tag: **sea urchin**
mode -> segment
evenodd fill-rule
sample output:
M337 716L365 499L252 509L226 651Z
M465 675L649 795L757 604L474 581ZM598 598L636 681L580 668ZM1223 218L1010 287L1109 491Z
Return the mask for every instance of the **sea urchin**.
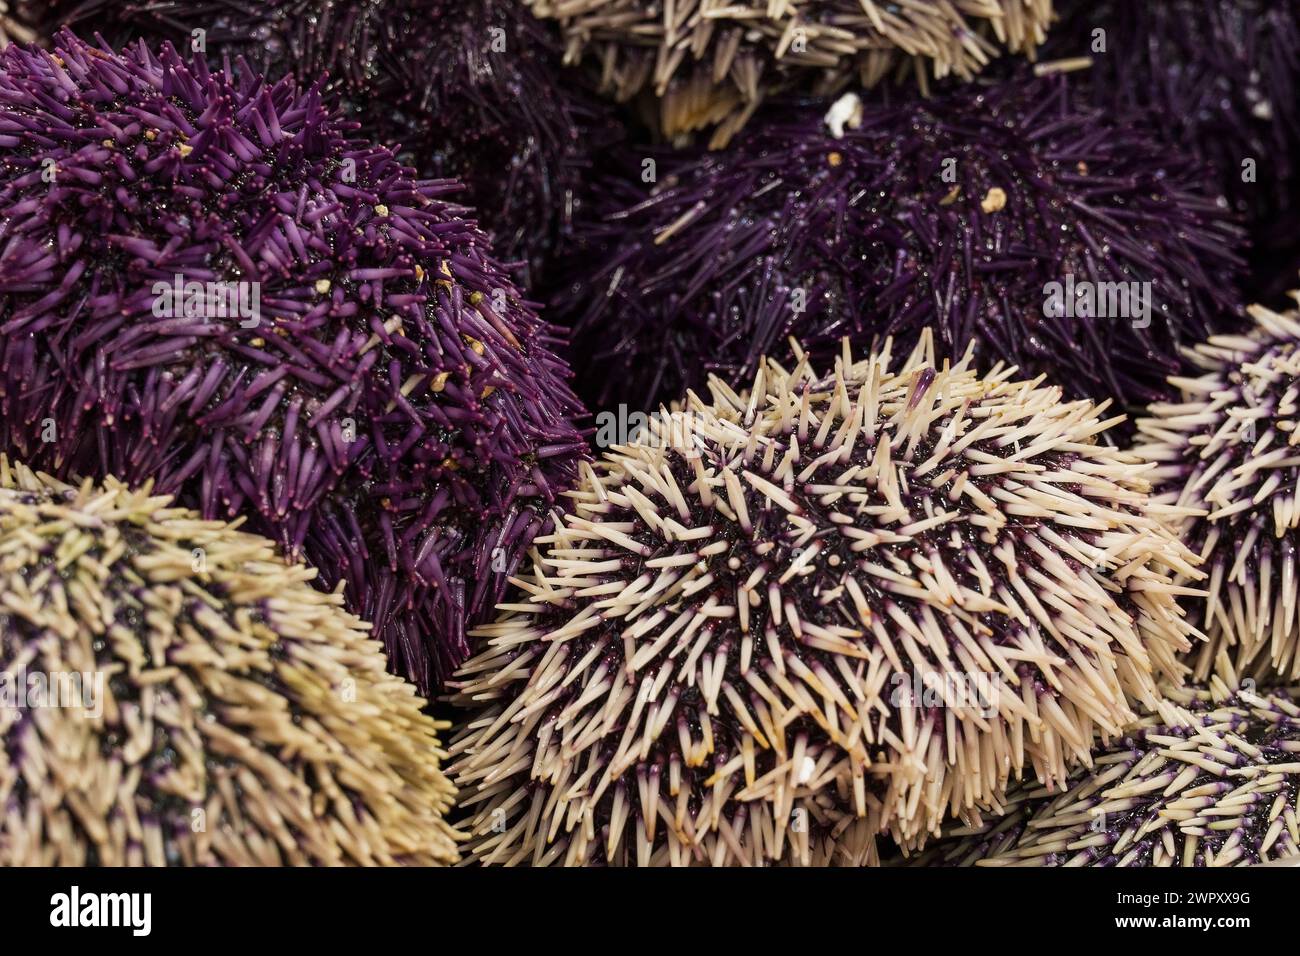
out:
M1165 377L1179 371L1178 348L1221 330L1240 304L1236 288L1243 266L1236 249L1242 237L1206 175L1136 128L1082 103L1067 78L1018 75L998 85L978 81L927 101L896 106L861 104L826 124L827 101L797 101L756 119L731 151L664 161L652 194L628 204L626 188L600 188L575 250L571 281L554 297L555 315L573 328L588 400L647 409L702 384L707 373L748 380L762 355L782 356L786 336L795 335L818 359L833 356L843 335L864 347L889 334L909 346L930 326L944 350L957 355L973 342L980 362L1008 361L1030 376L1046 373L1076 398L1116 398L1125 408L1168 395Z
M350 608L374 624L395 666L426 690L469 652L464 629L502 596L508 575L560 489L573 479L585 444L570 419L580 411L545 326L491 256L484 236L444 199L448 183L413 180L387 150L348 139L313 89L215 71L166 47L157 56L141 44L122 56L64 33L53 53L10 46L0 63L0 440L29 463L61 476L114 475L134 486L147 480L210 517L250 516L252 527L319 567L326 589L344 579Z
M211 0L47 0L43 14L46 24L67 24L85 37L99 31L116 47L144 40L152 47L166 40L187 48L198 30L211 66L246 60L254 71L274 81L291 74L305 87L328 75L327 90L368 141L394 149L400 162L413 166L422 177L453 177L468 188L456 198L470 206L503 261L527 263L525 282L537 278L568 223L574 195L585 173L590 150L604 137L617 135L609 109L575 71L564 71L556 32L511 0Z
M1258 305L1249 308L1255 327L1242 335L1216 336L1190 352L1202 375L1172 381L1182 391L1182 401L1152 405L1149 417L1137 422L1141 439L1135 453L1159 465L1153 476L1159 494L1186 511L1177 521L1184 542L1203 559L1209 582L1202 626L1210 640L1200 648L1196 666L1198 680L1208 677L1222 648L1232 649L1236 671L1258 677L1300 678L1300 627L1297 562L1300 545L1300 311L1277 313Z
M1098 867L1241 866L1300 857L1300 688L1261 693L1245 690L1232 694L1216 689L1169 693L1176 703L1164 705L1162 714L1143 719L1120 741L1096 755L1094 768L1076 774L1065 791L1055 792L1023 787L1009 797L1009 813L982 826L957 830L915 861L915 865L1050 866Z
M892 370L889 350L854 364L845 353L831 378L819 379L802 358L791 372L765 361L748 396L713 379L710 402L691 394L681 409L654 418L646 434L587 465L570 514L544 539L519 594L481 634L487 647L451 681L459 705L476 709L450 748L462 803L474 811L469 853L486 862L665 864L870 861L875 833L885 828L906 844L921 841L949 815L997 805L1009 780L1027 770L1051 784L1088 759L1094 734L1115 736L1133 718L1132 701L1154 707L1157 676L1178 676L1191 629L1181 618L1170 575L1191 572L1188 554L1162 525L1133 458L1096 442L1109 423L1090 402L1061 403L1059 391L997 370L982 378L963 362L936 365L927 335L906 362Z
M691 0L663 4L641 0L525 0L540 17L559 20L567 42L566 59L576 62L590 45L601 70L602 86L624 102L646 88L659 98L658 127L670 138L718 123L712 146L722 147L754 111L768 91L793 85L806 92L833 93L855 81L871 87L902 61L910 60L923 90L930 68L938 79L952 74L968 80L1004 49L1031 55L1044 38L1052 13L1052 0L963 0L875 4L858 0L792 0L783 4L754 0L725 3Z
M456 835L442 817L455 793L439 768L438 723L425 716L412 686L386 672L384 656L363 623L341 609L342 597L309 587L314 571L285 563L270 542L113 481L72 488L0 458L0 790L0 865L447 864L456 860Z

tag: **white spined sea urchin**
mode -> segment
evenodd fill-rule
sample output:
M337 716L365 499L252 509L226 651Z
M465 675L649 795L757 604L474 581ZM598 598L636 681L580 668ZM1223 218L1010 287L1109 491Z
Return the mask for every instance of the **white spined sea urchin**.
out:
M1211 688L1170 693L1176 705L1164 707L1165 714L1142 719L1120 742L1097 755L1094 769L1076 774L1067 791L1052 793L1043 788L1020 788L1009 799L1010 812L981 826L956 830L914 861L916 865L1144 867L1194 866L1223 867L1300 859L1300 688L1257 693L1246 690L1228 694L1221 683Z
M870 861L875 832L886 829L906 844L922 841L946 816L998 805L1009 780L1027 769L1046 783L1060 783L1074 764L1087 763L1094 734L1113 737L1134 717L1133 702L1156 706L1156 678L1179 675L1193 629L1180 617L1172 575L1194 576L1190 555L1162 525L1135 458L1097 443L1104 406L1060 400L1060 392L998 367L982 378L964 361L936 366L929 334L897 371L888 350L856 364L844 351L831 378L818 379L802 356L792 371L765 360L747 397L714 377L709 402L691 392L681 409L654 418L646 434L584 467L570 514L535 545L534 565L496 622L479 630L485 649L452 680L457 705L478 708L452 743L453 775L473 816L468 852L483 862L663 864Z
M1297 546L1300 542L1300 326L1300 311L1275 312L1257 304L1248 309L1255 326L1243 334L1214 336L1188 353L1203 375L1170 380L1182 391L1181 401L1151 405L1150 417L1137 422L1141 440L1135 452L1159 466L1153 475L1164 498L1193 513L1177 519L1182 539L1203 558L1209 594L1202 625L1209 638L1196 659L1196 677L1203 680L1211 671L1221 647L1233 648L1235 668L1243 673L1292 681L1300 677L1300 619L1297 615ZM1291 294L1300 305L1300 293Z
M952 75L969 80L1004 50L1031 56L1045 37L1052 14L1052 0L916 0L903 4L850 0L791 0L785 3L748 0L730 3L690 0L664 4L633 0L524 0L540 18L557 20L567 41L566 60L576 62L588 51L600 70L602 87L622 102L649 90L658 101L656 125L670 138L714 126L712 146L721 148L744 124L769 91L792 87L821 95L839 92L853 82L872 87L901 64L909 64L923 90L927 88L930 71L937 79Z
M307 583L316 572L281 560L270 541L171 505L171 500L109 480L73 488L0 458L0 672L5 705L0 710L0 865L445 864L456 860L456 835L443 818L455 793L440 769L439 723L424 715L413 687L386 672L383 653L363 622L344 611L340 594L322 594ZM48 695L57 687L80 687L75 707Z

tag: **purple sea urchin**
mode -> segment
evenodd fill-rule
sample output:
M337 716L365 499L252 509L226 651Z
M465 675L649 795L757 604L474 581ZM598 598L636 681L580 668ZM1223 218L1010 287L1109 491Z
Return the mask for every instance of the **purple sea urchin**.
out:
M1176 659L1193 632L1178 610L1171 574L1192 574L1189 554L1164 527L1133 456L1096 443L1108 423L1090 402L1061 403L1059 390L1013 379L1004 369L980 378L963 362L937 366L927 337L895 371L888 350L862 362L841 358L831 379L817 379L804 358L790 371L766 361L747 397L714 378L708 403L692 393L681 409L652 419L645 435L586 466L570 512L548 536L501 618L479 630L487 645L451 682L455 703L474 710L450 749L461 802L473 812L468 852L483 862L687 864L870 861L876 832L885 828L905 844L920 842L949 815L998 805L1008 781L1024 772L1056 784L1088 756L1094 733L1113 736L1134 717L1132 702L1155 707L1155 679L1186 670Z
M568 227L573 194L586 170L588 152L597 140L614 135L611 114L575 72L562 70L559 38L518 3L501 0L368 0L358 3L311 0L53 0L46 14L49 21L65 22L84 35L99 30L117 47L145 38L151 46L165 39L188 48L192 30L201 30L211 66L244 57L256 71L274 80L291 73L306 87L328 72L330 93L338 95L349 118L360 123L363 138L392 149L423 176L456 178L468 188L457 199L471 205L503 261L528 263L527 281L538 276L555 243Z
M1095 104L1119 113L1141 108L1164 143L1210 161L1235 209L1252 224L1253 264L1266 266L1289 249L1294 256L1300 145L1300 0L1069 0L1062 4L1062 20L1047 39L1044 57L1088 56L1092 66L1077 77ZM1270 276L1257 267L1256 284Z
M1297 549L1300 545L1300 344L1300 312L1277 313L1258 305L1248 310L1256 325L1245 334L1215 337L1191 351L1202 376L1174 380L1182 393L1181 401L1152 405L1150 416L1137 422L1141 439L1135 453L1159 465L1152 478L1165 499L1193 512L1177 522L1184 542L1202 557L1209 580L1202 627L1209 637L1195 662L1198 680L1209 675L1222 648L1231 649L1237 671L1259 677L1278 676L1290 682L1300 677L1300 618L1297 614Z
M374 624L396 668L427 690L469 653L464 631L503 595L506 581L558 492L572 480L585 444L570 419L579 411L547 327L491 257L484 237L445 200L446 182L412 180L387 150L347 139L314 90L211 71L166 47L159 56L141 46L122 56L62 34L55 53L9 47L0 63L0 440L34 466L64 475L112 474L133 485L149 480L209 517L249 515L253 528L319 567L325 588L346 580L349 607Z
M978 827L958 829L915 861L916 865L1151 867L1155 866L1239 866L1300 857L1300 688L1257 694L1246 690L1229 696L1221 689L1169 693L1181 706L1164 705L1164 714L1143 719L1122 740L1098 753L1093 769L1075 774L1068 789L1055 794L1042 788L1020 788L1009 798L1007 815Z
M712 145L721 147L743 125L768 91L791 83L820 95L837 92L853 81L872 86L903 60L910 59L923 88L931 68L936 79L952 74L968 80L1003 49L1032 55L1052 16L1052 0L961 0L957 2L863 3L856 0L795 0L782 4L755 1L720 4L690 0L669 5L632 0L525 0L538 16L559 21L567 41L566 58L575 63L589 44L601 69L603 87L624 102L646 89L659 98L659 128L670 137L718 124Z
M0 458L0 737L0 865L443 864L456 861L456 834L443 819L455 792L439 769L438 723L425 716L411 685L386 673L384 657L365 624L341 609L342 597L309 587L314 571L283 562L269 541L169 504L171 499L128 489L115 480L73 488Z
M1169 394L1165 376L1179 371L1178 348L1219 330L1236 309L1240 234L1201 173L1148 136L1080 103L1067 79L1020 76L999 85L976 82L930 100L898 107L863 105L855 128L851 110L840 137L824 121L826 101L797 102L753 124L731 151L664 162L659 184L643 202L624 206L627 189L605 189L576 249L572 281L554 297L558 315L572 325L590 402L651 408L714 373L748 378L762 354L783 355L783 340L793 334L819 358L833 354L842 335L864 345L888 334L907 344L932 325L944 350L957 354L973 341L979 360L1015 362L1028 376L1046 372L1073 397L1116 398L1127 407Z

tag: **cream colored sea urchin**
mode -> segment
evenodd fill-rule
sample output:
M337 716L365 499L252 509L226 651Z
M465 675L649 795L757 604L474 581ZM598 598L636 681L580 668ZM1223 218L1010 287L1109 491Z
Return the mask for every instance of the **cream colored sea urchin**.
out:
M841 356L830 378L818 378L802 354L792 371L766 360L746 396L714 378L708 402L695 394L585 472L570 513L540 545L518 595L480 635L487 647L453 681L458 705L477 708L450 749L462 801L474 811L468 852L483 862L658 864L871 861L875 833L885 829L908 845L922 840L949 815L998 805L1009 781L1027 770L1042 782L1060 783L1074 764L1087 763L1094 735L1113 736L1135 717L1133 703L1156 706L1155 679L1179 676L1192 629L1180 616L1172 575L1194 575L1190 555L1162 525L1135 458L1098 443L1104 406L1060 400L1060 391L998 367L982 378L964 361L937 366L928 333L901 368L893 369L889 346L864 362Z
M914 865L1051 866L1196 866L1219 867L1300 860L1300 688L1259 694L1251 690L1232 692L1217 682L1212 688L1172 693L1162 715L1147 717L1131 728L1122 741L1097 756L1093 770L1077 773L1065 792L1051 793L1044 788L1018 787L1006 816L979 827L958 830L917 859Z
M308 585L315 571L283 562L270 542L115 482L73 488L0 458L0 807L0 865L439 864L456 860L456 835L442 817L455 793L439 768L438 723L423 714L413 686L386 672L384 656L363 622L342 610L342 594L323 594Z
M853 0L685 0L664 4L633 0L525 0L539 18L558 20L566 40L566 60L576 63L587 51L600 66L603 87L623 102L648 89L658 98L657 125L669 137L716 125L712 145L720 148L742 126L768 92L792 86L819 94L836 93L854 82L871 87L901 64L908 64L924 90L929 76L971 78L1004 50L1031 55L1044 39L1052 16L1052 0L913 0L904 4Z
M1211 673L1221 648L1231 648L1235 668L1244 675L1292 681L1300 677L1300 625L1296 552L1300 537L1300 311L1276 312L1257 305L1248 310L1256 325L1245 334L1215 336L1189 353L1204 375L1170 381L1182 390L1182 402L1151 405L1151 417L1137 422L1143 440L1135 451L1159 467L1153 474L1163 498L1189 511L1176 521L1184 542L1204 559L1209 595L1201 625L1209 637L1196 656L1195 671L1199 680Z

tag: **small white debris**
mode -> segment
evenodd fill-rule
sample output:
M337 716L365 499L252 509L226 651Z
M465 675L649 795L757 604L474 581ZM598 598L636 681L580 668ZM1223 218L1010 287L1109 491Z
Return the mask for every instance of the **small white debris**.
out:
M860 127L863 119L863 108L861 99L856 93L850 92L843 95L835 101L825 115L824 121L832 136L837 139L843 138L845 127L856 129Z

